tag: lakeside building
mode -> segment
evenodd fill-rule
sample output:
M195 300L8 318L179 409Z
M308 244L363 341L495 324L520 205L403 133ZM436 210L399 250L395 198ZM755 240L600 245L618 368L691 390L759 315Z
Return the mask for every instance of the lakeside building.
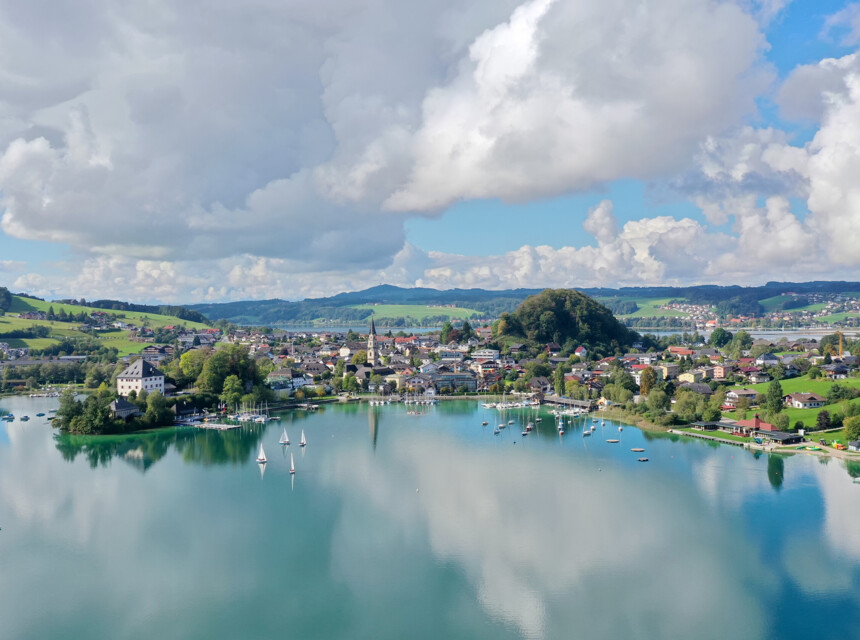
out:
M157 391L163 394L165 390L165 376L149 362L143 358L139 358L126 368L117 378L117 394L124 397L129 395L133 391L139 394L143 389L149 393Z

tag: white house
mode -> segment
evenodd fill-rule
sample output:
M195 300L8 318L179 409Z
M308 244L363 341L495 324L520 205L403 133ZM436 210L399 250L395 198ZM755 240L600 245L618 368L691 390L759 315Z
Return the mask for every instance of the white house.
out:
M150 393L157 391L164 393L165 389L165 375L157 369L150 363L142 358L140 358L127 367L117 378L117 394L124 397L134 391L138 394L144 390Z
M819 408L825 405L826 399L818 394L812 393L795 393L784 396L784 405L798 409Z

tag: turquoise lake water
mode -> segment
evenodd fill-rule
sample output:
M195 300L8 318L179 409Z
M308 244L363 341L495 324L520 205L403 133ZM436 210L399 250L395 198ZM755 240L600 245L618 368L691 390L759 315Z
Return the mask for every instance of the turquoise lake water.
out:
M284 412L280 423L223 433L183 428L124 438L59 437L37 413L56 407L56 399L5 398L0 407L17 415L13 423L0 422L0 638L514 638L664 639L669 638L860 638L860 484L852 482L860 467L810 456L758 456L736 447L643 432L608 421L592 437L582 438L582 419L559 438L550 415L525 439L520 432L534 411L508 412L517 423L493 436L500 414L469 401L445 402L412 416L404 406L324 406L318 413ZM304 428L307 448L278 446L283 427L295 444ZM255 460L261 440L269 460L262 474ZM298 473L288 474L290 451Z

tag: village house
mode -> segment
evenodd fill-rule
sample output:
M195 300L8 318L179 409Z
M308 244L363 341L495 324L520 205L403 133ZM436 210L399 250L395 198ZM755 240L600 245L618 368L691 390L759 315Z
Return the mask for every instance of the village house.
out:
M739 402L742 398L746 398L751 404L755 402L758 392L750 389L741 389L737 390L731 390L726 393L725 404L728 408L733 409L737 407Z
M124 420L137 414L138 410L137 406L129 402L124 398L120 397L110 403L108 407L115 418Z
M783 401L786 406L799 409L820 408L826 404L826 399L818 394L812 393L792 393L784 396Z
M143 358L139 358L126 368L117 378L117 394L126 398L133 390L138 394L144 390L150 393L157 391L163 394L165 390L165 376L149 362Z

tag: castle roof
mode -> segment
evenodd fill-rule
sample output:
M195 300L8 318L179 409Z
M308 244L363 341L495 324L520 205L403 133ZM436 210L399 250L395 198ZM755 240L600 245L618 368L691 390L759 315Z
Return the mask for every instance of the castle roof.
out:
M150 363L142 358L140 358L127 367L118 377L123 378L142 379L156 377L164 377L164 374L157 369Z

